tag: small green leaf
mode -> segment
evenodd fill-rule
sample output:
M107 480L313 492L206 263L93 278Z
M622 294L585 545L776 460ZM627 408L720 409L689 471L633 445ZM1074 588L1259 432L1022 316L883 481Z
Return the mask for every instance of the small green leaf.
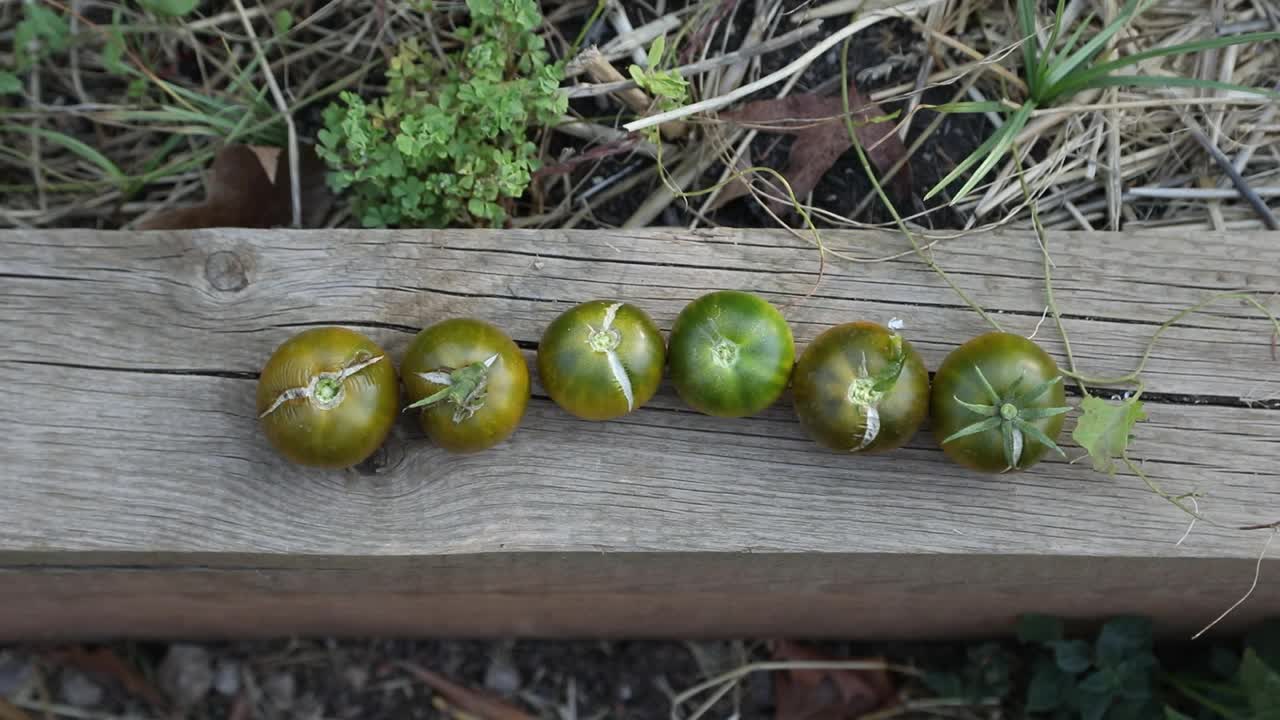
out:
M1052 643L1056 664L1062 671L1073 674L1082 673L1092 665L1092 654L1090 645L1082 640L1071 640L1069 641L1057 641Z
M277 34L282 35L287 34L293 25L294 19L293 14L286 9L280 9L273 16L273 23Z
M0 95L7 94L22 94L23 90L23 85L15 73L4 71L0 71Z
M1115 667L1125 660L1137 654L1149 654L1152 646L1152 624L1150 618L1131 616L1121 616L1109 620L1103 627L1099 635L1096 646L1097 654L1097 664L1101 667Z
M665 35L659 35L653 42L647 54L647 63L650 70L657 70L660 66L665 50Z
M1046 658L1041 658L1034 667L1027 689L1026 710L1035 713L1052 711L1061 706L1072 687L1072 677L1061 670Z
M1164 720L1195 720L1191 716L1187 715L1176 709L1169 706L1165 706L1164 711Z
M1019 641L1026 643L1048 644L1060 640L1064 637L1064 627L1062 619L1049 615L1029 613L1021 615L1018 619L1017 632Z
M1135 423L1148 418L1138 393L1118 403L1113 403L1096 396L1085 396L1080 403L1082 414L1072 434L1072 438L1089 453L1095 471L1114 474L1115 466L1114 460L1126 452Z
M195 9L199 0L139 0L139 3L145 8L155 13L171 17L181 17L187 15Z
M1103 670L1099 670L1089 674L1079 684L1079 688L1082 693L1089 694L1098 694L1111 695L1116 688L1117 683L1114 675Z
M1075 697L1076 706L1080 713L1081 720L1103 720L1114 699L1113 695L1109 692L1098 692L1086 690L1082 684L1079 692Z

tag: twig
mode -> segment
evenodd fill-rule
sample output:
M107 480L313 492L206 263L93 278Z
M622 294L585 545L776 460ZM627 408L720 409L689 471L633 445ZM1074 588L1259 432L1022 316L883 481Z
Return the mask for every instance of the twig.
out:
M609 20L619 35L627 35L636 31L627 14L625 4L615 0L610 2ZM638 46L631 49L631 57L636 64L642 67L647 67L647 56L643 49Z
M658 157L658 151L655 145L643 138L614 128L578 119L565 115L558 124L554 125L552 129L565 134L595 143L618 143L630 141L634 141L634 145L629 149L643 155L653 158ZM674 146L663 147L663 153L674 153Z
M1198 126L1188 123L1188 128L1191 135L1210 155L1223 171L1229 177L1241 196L1245 198L1254 209L1269 230L1280 230L1280 223L1261 198L1251 187L1225 154L1213 144Z
M292 226L297 228L302 226L300 163L299 148L296 127L284 96L276 80L245 8L241 0L232 0L235 6L260 64L274 100L286 123L288 136L289 168L291 184L291 196Z
M1125 194L1126 197L1133 197L1175 199L1222 200L1238 199L1243 196L1239 188L1177 188L1137 187L1129 189ZM1261 188L1252 188L1251 192L1259 198L1274 197L1280 197L1280 187L1263 187Z
M1255 589L1259 581L1262 563L1271 544L1280 530L1272 530L1258 557L1252 582L1246 593L1220 615L1197 633L1191 637L1192 641L1198 639L1247 600Z
M871 12L837 31L784 67L760 79L728 93L627 123L624 128L630 131L635 131L692 115L725 107L760 90L801 72L820 56L849 36L887 19L898 17L903 14L921 11L942 0L910 0L894 7Z
M675 68L674 71L685 77L691 77L721 67L735 64L740 61L785 48L815 33L820 29L821 21L816 21L770 40L751 46L745 46L734 52ZM591 97L636 88L637 84L631 78L614 82L578 85L567 89L566 93L569 98Z

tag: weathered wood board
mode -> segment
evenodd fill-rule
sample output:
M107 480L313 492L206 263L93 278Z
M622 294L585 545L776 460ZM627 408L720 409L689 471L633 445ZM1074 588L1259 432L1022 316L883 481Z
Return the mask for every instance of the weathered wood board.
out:
M174 233L0 232L0 584L0 638L70 635L221 635L365 632L557 635L769 634L907 636L1001 632L1018 612L1039 611L1089 618L1120 612L1151 613L1170 631L1196 630L1248 589L1266 535L1199 524L1181 541L1189 519L1127 474L1109 478L1078 462L1047 461L1026 474L990 477L947 463L926 430L900 452L853 458L821 450L802 435L786 399L756 418L707 418L684 408L667 383L649 406L611 423L582 422L557 409L537 388L524 424L510 441L481 455L451 456L430 446L406 418L375 462L357 471L321 472L289 466L265 445L254 412L255 375L277 344L307 325L346 324L371 334L398 360L414 331L448 316L477 316L502 325L532 356L542 330L558 313L583 300L610 296L642 305L666 331L683 304L712 288L750 289L783 306L801 347L830 324L897 317L930 366L986 326L915 256L858 264L829 255L820 284L818 253L801 239L773 231L213 231ZM1280 371L1266 321L1242 303L1229 300L1165 332L1144 373L1150 415L1132 449L1169 492L1202 491L1201 510L1226 526L1280 520ZM1267 300L1280 290L1280 234L1127 233L1051 235L1057 297L1080 369L1102 376L1131 371L1153 331L1175 312L1216 292L1249 289ZM954 280L1012 331L1030 334L1043 317L1042 255L1034 235L1009 233L945 241L932 251ZM1280 609L1280 561L1267 560L1253 596L1219 626L1222 632ZM904 252L904 240L886 233L826 233L827 246L870 259ZM1050 320L1036 337L1062 360L1062 347Z

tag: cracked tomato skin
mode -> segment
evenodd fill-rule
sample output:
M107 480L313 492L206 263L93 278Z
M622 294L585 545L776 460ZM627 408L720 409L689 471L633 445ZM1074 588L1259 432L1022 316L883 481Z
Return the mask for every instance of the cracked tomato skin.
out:
M422 374L448 369L452 370L483 361L496 354L498 358L488 371L487 393L483 406L468 418L454 423L455 405L442 403L418 409L421 428L434 443L450 451L464 453L480 451L496 445L510 436L522 420L530 395L530 380L527 365L519 348L503 331L484 321L468 318L444 320L419 332L411 342L401 367L401 373L411 404L431 395L445 387L422 378Z
M743 417L753 415L770 406L784 391L790 376L795 354L793 335L785 319L775 307L756 295L739 291L716 291L695 299L681 311L671 330L668 346L668 361L671 377L678 394L691 407L705 414L723 417Z
M643 405L655 394L661 381L665 358L665 344L659 329L644 311L633 305L614 301L594 300L575 306L558 317L548 326L541 339L537 356L538 371L542 384L554 402L569 413L586 420L608 420L622 416Z
M851 400L851 385L856 382L874 383L874 376L886 371L897 356L892 343L893 332L879 323L860 321L840 325L826 330L810 343L796 364L792 385L795 410L802 427L813 440L824 447L841 452L874 453L900 447L914 435L927 415L929 402L929 376L919 354L905 339L901 339L901 351L905 356L902 368L892 386L880 394L875 406L879 419L879 431L865 447L861 447L867 424L868 413L865 408Z
M306 466L337 469L356 465L368 458L384 443L398 415L399 387L391 358L381 347L363 334L341 327L317 327L294 335L277 348L262 370L257 388L256 405L263 431L271 445L288 460ZM342 393L340 401L328 409L306 397L287 400L263 417L279 396L289 389L306 387L318 373L338 373L346 366L377 357L383 358L341 381Z
M974 404L992 404L974 368L979 368L997 393L1004 395L1022 378L1020 388L1030 389L1061 374L1056 361L1034 342L1020 335L1001 332L990 332L971 339L949 354L935 373L931 395L930 415L933 431L944 452L954 461L968 468L983 472L1002 472L1008 469L1001 432L998 428L959 438L949 443L941 441L982 418L956 401L955 397ZM1021 456L1015 469L1026 469L1037 463L1050 448L1029 437L1025 437ZM1025 408L1051 408L1066 405L1063 383L1059 382ZM1065 421L1062 415L1030 421L1055 443Z

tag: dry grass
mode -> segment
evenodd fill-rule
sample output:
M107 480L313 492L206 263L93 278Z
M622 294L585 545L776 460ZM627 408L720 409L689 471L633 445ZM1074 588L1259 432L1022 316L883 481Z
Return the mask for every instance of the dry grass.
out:
M94 0L40 0L70 19L71 38L66 50L41 53L33 71L20 73L23 94L0 96L0 224L25 227L55 226L130 227L164 208L200 200L203 173L217 148L231 141L283 146L293 125L302 142L314 137L320 110L342 89L376 96L384 60L399 39L415 34L447 48L450 19L460 3L439 3L431 14L404 2L293 0L202 9L191 23L159 18L132 4ZM1030 227L1030 202L1049 229L1173 227L1189 230L1262 228L1266 219L1239 195L1240 183L1272 203L1280 190L1280 123L1273 100L1218 91L1147 87L1084 93L1063 107L1040 111L1018 138L1029 197L1025 196L1010 161L960 204L948 208L946 197L902 211L930 240L1002 225ZM689 114L690 133L658 149L615 132L638 114L578 74L565 83L575 90L574 132L544 137L545 165L576 162L571 172L543 177L514 222L523 227L610 225L596 213L605 203L647 187L648 198L618 225L713 224L717 196L735 174L759 161L757 132L718 123L712 113ZM662 2L610 5L587 34L622 71L657 32L667 31L690 75L693 101L713 101L759 84L769 67L791 66L755 97L838 89L838 76L806 89L799 79L820 53L804 54L845 27L843 5L770 0L704 0L686 5ZM871 93L871 99L900 110L899 129L915 159L951 118L931 112L922 98L929 89L956 100L1020 100L1018 39L1006 4L974 0L909 3L918 48L879 67L849 69L861 82L894 75L894 63L915 69L900 82ZM1117 38L1115 52L1122 54L1220 34L1272 29L1280 13L1273 0L1184 0L1156 3ZM1187 75L1253 86L1274 85L1280 44L1265 43L1152 60L1140 68L1144 75ZM543 3L549 44L562 57L597 3L589 0ZM798 204L822 227L868 227L877 201L868 195L850 213L801 197ZM12 42L23 4L9 0L0 9L0 61L17 58ZM1115 0L1071 0L1067 17L1099 26L1115 9ZM766 174L754 173L749 190L760 208L770 199L791 203L784 188ZM127 76L113 69L102 53L114 31L125 39ZM1231 160L1241 179L1234 184L1195 137L1197 130ZM326 224L352 223L340 203ZM901 3L882 2L886 19L900 15ZM871 38L872 24L855 35Z

